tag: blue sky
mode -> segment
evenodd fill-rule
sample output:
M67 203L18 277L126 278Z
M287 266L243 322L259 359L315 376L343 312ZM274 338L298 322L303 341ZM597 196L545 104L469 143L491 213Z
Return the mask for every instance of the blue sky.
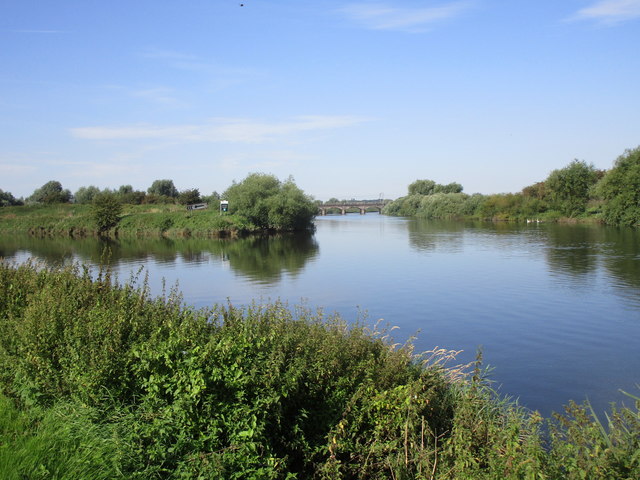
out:
M419 178L461 183L467 193L516 192L576 158L609 169L618 155L640 143L640 0L537 0L383 1L199 0L71 1L1 0L0 13L0 188L22 197L53 178L73 192L85 185L115 188L126 183L145 191L155 179L172 179L178 189L197 188L204 194L220 191L251 172L271 173L285 180L290 174L304 191L318 199L396 197L406 194L406 185Z

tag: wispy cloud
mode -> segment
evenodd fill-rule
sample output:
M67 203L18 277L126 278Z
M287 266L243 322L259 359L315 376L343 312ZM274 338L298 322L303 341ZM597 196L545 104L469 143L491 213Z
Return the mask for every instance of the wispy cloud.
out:
M243 119L215 119L204 124L196 125L174 125L170 126L140 125L116 127L106 126L95 126L71 128L70 133L77 138L95 140L133 140L156 139L184 142L229 142L252 143L266 142L277 138L304 132L350 127L368 120L364 118L352 116L303 116L295 118L290 121L269 123Z
M70 33L62 30L46 29L13 29L9 30L3 30L10 33L29 34L57 34Z
M193 54L169 50L153 48L148 48L138 53L139 57L163 63L173 69L197 72L223 74L241 74L245 75L260 73L252 69L241 67L235 67L221 64L210 59L203 58Z
M233 173L251 171L270 171L313 159L308 155L293 151L283 150L281 151L240 152L238 152L224 156L216 162L219 169L229 173Z
M640 0L601 0L587 7L580 10L570 19L575 20L595 20L607 25L611 25L638 18L640 18Z
M362 25L366 28L378 30L397 30L415 33L427 31L434 23L458 16L469 9L473 3L469 1L460 1L425 7L398 7L383 3L358 3L347 5L339 11L352 20Z
M34 172L37 168L32 165L20 165L13 163L0 163L0 174L4 175L17 174L26 174Z
M132 97L140 98L159 105L174 107L183 107L187 105L177 98L175 90L167 87L156 87L152 88L149 88L131 91Z

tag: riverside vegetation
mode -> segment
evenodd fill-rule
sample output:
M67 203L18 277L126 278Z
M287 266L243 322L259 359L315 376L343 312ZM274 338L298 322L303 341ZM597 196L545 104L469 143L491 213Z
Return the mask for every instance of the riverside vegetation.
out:
M524 188L520 193L486 195L478 194L469 195L462 193L462 185L455 183L440 185L431 180L417 180L408 187L408 195L387 204L382 213L392 215L447 219L458 218L471 218L498 221L594 221L619 226L640 226L640 147L627 151L616 160L613 168L607 171L600 171L582 161L575 160L566 167L552 171L545 180Z
M630 406L615 407L600 421L588 405L569 404L564 413L547 420L499 396L491 388L479 361L469 367L451 367L452 353L440 350L415 355L410 344L394 345L387 332L344 323L340 318L277 303L239 308L226 304L198 310L185 306L176 288L152 298L141 272L122 284L105 268L95 271L80 265L52 268L28 263L17 266L2 262L0 266L0 475L5 479L122 478L155 479L203 478L264 479L640 479L640 398L629 395Z
M9 194L0 192L8 198L0 212L0 233L29 233L42 236L49 235L82 236L92 235L125 237L157 235L172 236L233 236L238 234L269 231L298 231L310 229L317 209L313 200L298 188L291 178L282 182L272 175L260 174L250 174L241 182L232 184L222 196L229 202L229 212L220 212L218 205L221 196L214 192L211 197L202 199L196 188L179 193L171 180L156 180L146 193L133 191L130 186L123 186L116 190L100 190L95 187L83 187L73 196L56 181L49 182L34 192L23 206ZM210 209L186 211L185 204L199 203L203 200L210 202ZM72 197L76 202L70 203Z

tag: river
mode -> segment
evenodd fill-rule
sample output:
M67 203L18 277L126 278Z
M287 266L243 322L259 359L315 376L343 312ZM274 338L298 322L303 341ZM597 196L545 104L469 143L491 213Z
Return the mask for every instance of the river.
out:
M50 263L80 262L98 264L105 246L110 247L111 263L122 282L143 267L154 295L177 284L186 303L197 307L228 301L237 305L281 299L293 308L299 305L341 315L348 320L399 327L392 332L396 342L403 342L414 335L416 352L439 346L460 351L458 362L472 362L479 347L483 349L484 363L492 369L490 376L499 392L514 398L522 405L548 416L572 399L580 402L588 398L599 412L611 401L631 403L619 390L639 395L640 373L640 231L588 225L517 224L434 221L389 217L371 214L317 217L315 234L233 240L203 239L146 239L103 242L96 239L40 239L23 236L0 236L0 256L20 262L32 256Z

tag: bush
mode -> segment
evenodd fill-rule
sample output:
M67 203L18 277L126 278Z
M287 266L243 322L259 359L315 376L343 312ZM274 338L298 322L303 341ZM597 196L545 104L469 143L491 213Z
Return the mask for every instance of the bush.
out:
M640 146L635 149L627 151L617 159L613 168L608 171L596 187L596 192L605 202L602 207L602 216L606 223L613 225L620 225L633 226L640 225Z
M306 195L296 186L291 178L282 184L275 176L255 173L249 175L241 183L235 183L223 194L223 198L229 202L229 211L244 218L249 223L260 229L273 229L289 231L306 229L311 228L313 219L317 212L317 207L312 198Z
M120 219L120 215L122 211L122 206L117 197L116 194L109 192L104 192L94 196L92 203L92 213L99 233L101 234L111 229L117 225Z
M27 198L27 202L36 203L52 204L57 203L66 203L70 201L72 197L70 191L64 188L64 191L60 182L52 180L46 183L34 191L31 196Z
M1 188L0 190L0 207L13 206L21 205L24 203L20 200L18 200L9 192L4 192Z
M552 204L552 207L568 217L573 217L584 212L589 199L591 190L598 180L598 173L593 165L588 165L583 161L574 160L566 167L551 172L544 183L544 187Z
M424 218L434 218L443 219L460 218L474 213L473 210L469 210L467 201L470 196L460 193L435 193L435 194L423 197L417 215Z

